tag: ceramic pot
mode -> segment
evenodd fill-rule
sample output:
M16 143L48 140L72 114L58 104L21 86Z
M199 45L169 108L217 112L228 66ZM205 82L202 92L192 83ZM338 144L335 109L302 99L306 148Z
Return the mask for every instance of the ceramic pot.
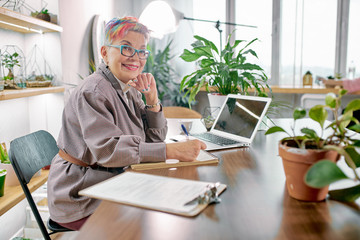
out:
M49 14L42 13L38 13L40 14L36 15L36 18L46 21L50 22L51 20L51 18Z
M7 175L5 185L8 186L15 186L20 185L20 183L13 168L11 164L7 164L1 163L0 165L0 169L6 169L7 171Z
M286 177L286 185L290 196L296 199L304 201L321 201L325 199L328 193L328 186L320 189L312 188L306 185L304 181L305 174L312 165L320 160L327 159L334 162L338 161L338 153L335 151L322 150L308 149L301 149L293 147L289 147L280 142L279 145L279 154L282 159L285 173Z

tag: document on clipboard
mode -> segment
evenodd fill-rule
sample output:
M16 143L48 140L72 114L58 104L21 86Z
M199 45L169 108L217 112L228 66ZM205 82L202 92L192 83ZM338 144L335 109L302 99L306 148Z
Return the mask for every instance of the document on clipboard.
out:
M219 160L216 156L204 150L200 150L200 152L196 160L192 162L182 162L178 160L174 159L168 160L166 162L150 163L143 163L130 165L131 169L136 170L148 170L153 169L168 168L179 167L188 166L203 165L216 164L220 161Z
M126 172L80 191L78 194L98 199L111 201L127 205L133 206L180 215L189 217L198 215L209 203L216 202L220 202L219 196L226 188L225 184L198 181L174 178L141 173L130 172Z

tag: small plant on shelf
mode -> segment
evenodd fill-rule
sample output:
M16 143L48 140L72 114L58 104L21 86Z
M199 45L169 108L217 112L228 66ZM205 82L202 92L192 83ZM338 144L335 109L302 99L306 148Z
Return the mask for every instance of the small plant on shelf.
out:
M4 146L3 148L3 144L0 143L0 163L6 164L10 164L10 161L6 150Z
M4 80L12 80L14 79L14 75L13 70L15 66L19 66L20 68L19 58L19 54L16 52L15 52L12 54L6 53L2 55L1 56L2 60L2 64L8 71L7 77L6 75L4 78Z

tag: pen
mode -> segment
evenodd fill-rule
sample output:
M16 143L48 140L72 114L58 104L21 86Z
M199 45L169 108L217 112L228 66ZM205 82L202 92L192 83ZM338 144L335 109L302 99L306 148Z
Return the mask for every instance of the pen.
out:
M187 131L185 126L183 125L185 124L181 124L182 129L185 135L186 135L187 141L189 139L189 135Z

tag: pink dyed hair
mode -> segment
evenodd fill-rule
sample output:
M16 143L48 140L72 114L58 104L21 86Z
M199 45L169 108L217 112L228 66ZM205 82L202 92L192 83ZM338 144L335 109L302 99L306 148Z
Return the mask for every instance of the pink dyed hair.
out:
M148 28L144 25L138 22L138 19L134 17L125 17L121 18L115 17L106 24L105 29L105 36L104 43L105 45L110 44L116 39L122 38L129 32L127 31L132 31L140 33L144 35L147 41L149 40L149 36L150 32Z

